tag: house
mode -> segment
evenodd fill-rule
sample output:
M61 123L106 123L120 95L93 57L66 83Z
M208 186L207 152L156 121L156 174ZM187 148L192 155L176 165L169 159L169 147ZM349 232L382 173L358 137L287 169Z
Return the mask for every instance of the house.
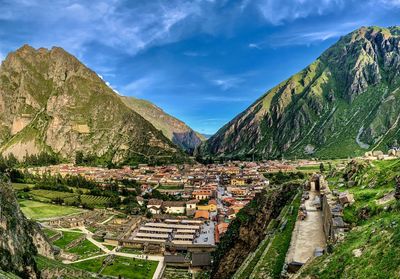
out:
M196 206L198 202L199 201L195 199L193 200L187 201L186 204L186 209L189 210L195 210L196 208Z
M215 199L211 199L213 200L209 200L207 205L198 205L197 208L199 210L205 210L211 212L215 212L217 209L217 203Z
M238 186L243 186L247 183L246 182L244 178L235 178L231 179L231 185Z
M185 207L185 202L181 201L164 201L163 204L164 210L166 213L173 214L184 214L186 206Z
M152 214L160 214L161 212L163 201L158 199L150 199L148 202L147 207Z
M142 206L144 204L144 200L143 197L139 196L137 196L136 199L139 205Z
M230 220L234 219L235 217L236 219L236 214L234 209L230 208L229 208L226 214L227 218Z
M205 210L197 210L195 213L194 219L210 220L209 219L209 212Z
M192 192L192 195L195 199L199 200L203 200L210 199L210 198L212 195L212 191L210 190L196 190Z

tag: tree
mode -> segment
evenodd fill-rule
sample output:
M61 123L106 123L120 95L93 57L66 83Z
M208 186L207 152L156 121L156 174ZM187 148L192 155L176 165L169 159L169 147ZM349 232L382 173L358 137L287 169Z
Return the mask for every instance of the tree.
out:
M75 164L78 165L82 165L84 160L84 156L82 151L77 151L75 155Z
M325 167L323 163L321 161L320 166L320 171L322 174L325 170Z

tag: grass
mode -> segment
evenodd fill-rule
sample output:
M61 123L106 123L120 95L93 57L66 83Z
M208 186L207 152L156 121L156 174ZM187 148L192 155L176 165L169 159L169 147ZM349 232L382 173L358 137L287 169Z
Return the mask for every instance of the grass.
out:
M138 259L134 259L122 257L115 257L114 261L106 266L103 270L101 274L116 277L120 275L124 278L129 279L148 279L152 278L159 262L153 261L149 261ZM105 257L101 257L71 264L71 266L91 272L95 273L99 272L103 264Z
M108 265L103 271L102 274L112 276L118 277L120 274L123 278L134 279L148 279L152 278L159 262L153 261L149 261L137 259L133 259L121 257L116 257L113 263Z
M85 270L89 272L97 273L99 271L103 264L105 257L101 257L93 259L92 259L76 263L69 265L79 269Z
M12 183L12 186L14 190L18 191L22 190L26 188L32 188L34 187L33 184L19 183Z
M76 196L76 194L67 192L54 191L48 190L31 190L30 192L34 199L47 202L46 201L50 202L52 200L57 198L62 199L74 197Z
M63 206L51 204L28 200L19 201L21 209L25 215L29 218L34 219L42 219L69 215L82 212L82 209L75 208L73 207Z
M347 183L338 189L349 191L354 194L355 202L352 206L344 208L344 220L352 225L352 230L346 234L344 240L333 247L333 252L316 259L301 272L301 278L308 276L321 279L346 278L400 278L400 202L394 200L380 206L375 202L386 193L393 191L394 187L394 177L400 172L400 160L393 160L389 161L375 161L362 169L358 169L352 178L357 182L356 186L348 187ZM336 181L340 179L342 173L338 173L330 179ZM361 257L355 257L353 253L357 249L362 252ZM332 184L331 189L338 188L337 184Z
M78 232L68 232L64 231L62 232L63 236L61 238L53 242L53 246L54 245L62 249L63 249L71 242L83 236L83 234Z
M78 245L72 248L66 250L68 251L68 252L76 254L80 256L80 258L87 258L96 255L102 254L103 252L95 245L88 240L86 239Z

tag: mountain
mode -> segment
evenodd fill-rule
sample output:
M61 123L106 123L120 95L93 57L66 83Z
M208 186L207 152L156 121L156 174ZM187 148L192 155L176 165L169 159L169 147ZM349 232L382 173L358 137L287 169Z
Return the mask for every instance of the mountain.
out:
M159 130L161 130L163 134L175 144L177 145L187 152L192 153L194 149L202 143L205 139L202 135L194 131L183 122L165 112L160 108L148 101L131 97L122 97L122 99L125 103L125 104L131 108L145 119L150 122L153 126Z
M335 44L324 52L317 60L303 70L271 89L248 108L223 127L205 143L200 147L199 152L205 156L217 156L260 159L265 158L296 157L320 157L325 158L355 156L362 154L366 151L378 149L386 150L391 147L397 147L400 143L400 93L399 88L400 76L400 27L381 28L377 27L363 27L343 37Z
M185 156L180 149L169 140L150 123L137 113L127 106L113 90L107 86L99 76L61 48L55 47L50 50L43 48L35 49L26 45L16 51L9 54L0 66L0 153L6 156L12 153L19 159L23 159L24 155L37 154L43 152L52 153L69 160L75 157L77 151L96 156L102 162L126 163L149 162L173 162L185 160Z
M10 184L0 181L0 196L1 200L0 205L0 223L1 227L0 250L0 278L7 278L2 272L14 274L22 278L40 278L40 273L37 267L34 256L38 254L52 258L53 256L53 249L39 228L37 224L28 220L21 211Z

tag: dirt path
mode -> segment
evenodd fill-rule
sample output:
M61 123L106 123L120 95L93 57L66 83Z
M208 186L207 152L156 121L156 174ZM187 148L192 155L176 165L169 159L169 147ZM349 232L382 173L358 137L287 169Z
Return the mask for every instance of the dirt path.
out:
M297 220L296 223L295 228L293 232L291 244L287 256L286 261L289 263L293 261L303 263L307 262L314 254L315 248L320 247L325 248L326 244L325 237L323 231L322 216L322 212L316 209L312 204L313 200L317 196L318 192L314 191L310 191L309 200L305 200L305 204L308 214L305 220Z

